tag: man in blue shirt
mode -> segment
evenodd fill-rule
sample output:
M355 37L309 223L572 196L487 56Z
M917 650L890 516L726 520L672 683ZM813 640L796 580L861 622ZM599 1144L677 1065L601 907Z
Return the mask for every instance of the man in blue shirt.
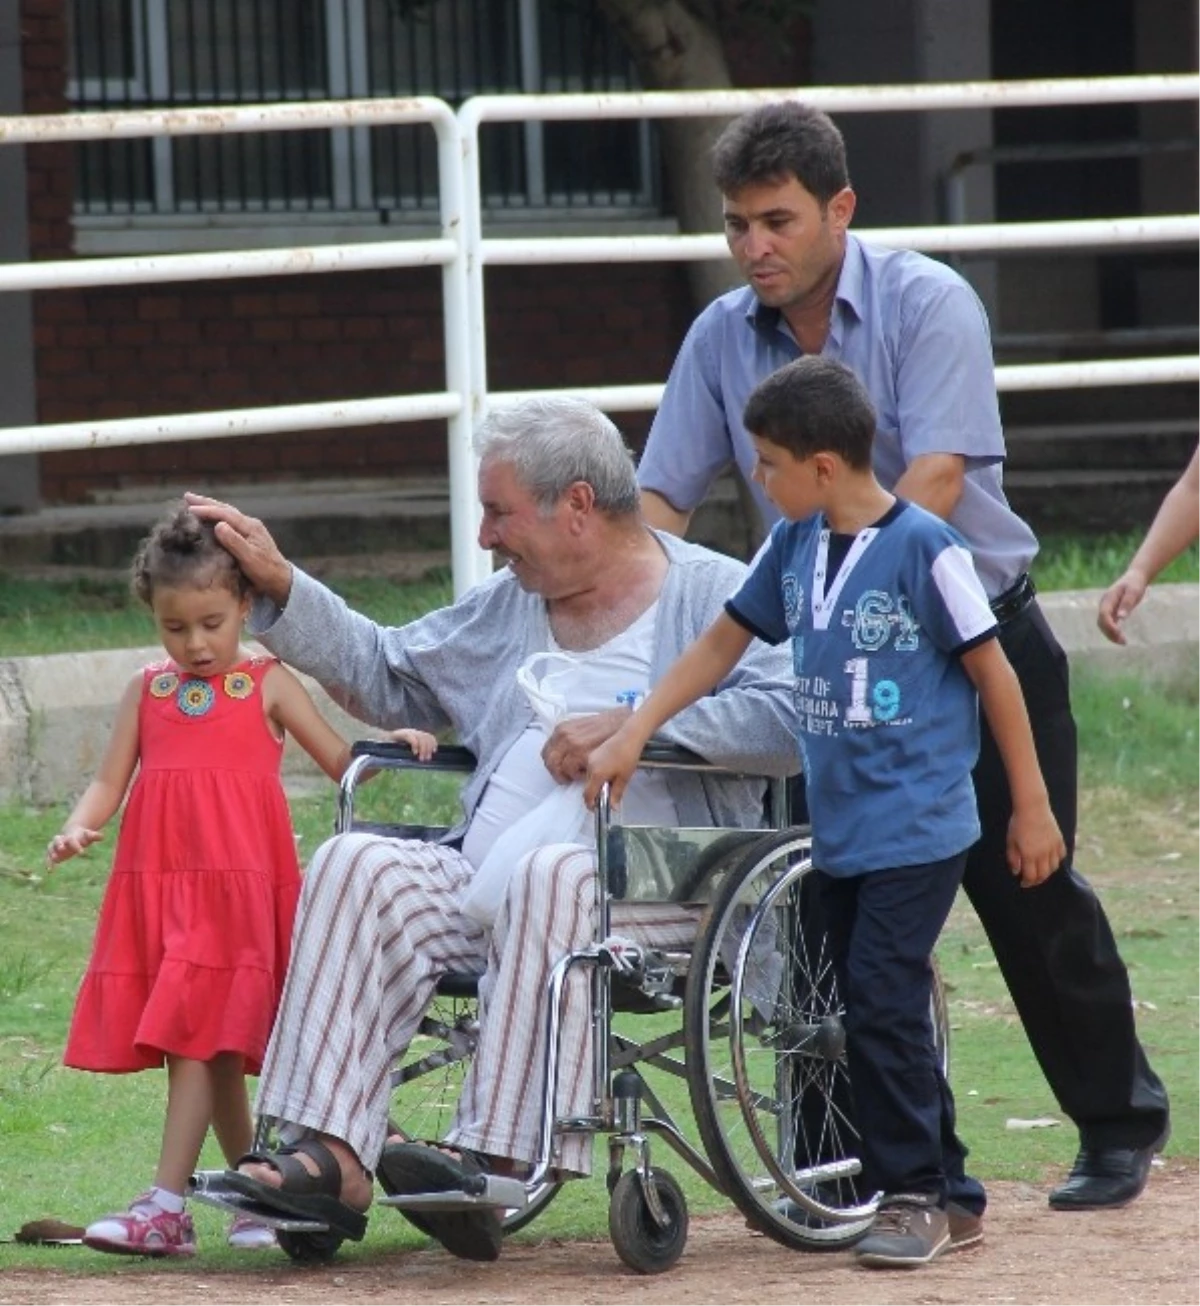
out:
M681 533L718 473L734 461L749 481L754 466L754 446L740 419L747 397L761 379L803 354L821 354L845 362L862 380L878 415L873 466L884 487L948 520L965 539L1001 629L1000 640L1021 682L1054 812L1068 845L1068 864L1035 891L1021 892L1005 866L1005 834L1012 806L1003 767L986 722L974 777L982 835L970 853L963 884L991 943L1036 1056L1062 1109L1080 1129L1080 1151L1068 1179L1050 1194L1050 1205L1062 1210L1120 1206L1139 1196L1169 1129L1168 1099L1137 1038L1128 976L1103 910L1091 887L1070 864L1076 825L1077 757L1066 659L1038 607L1027 571L1038 547L1031 529L1009 507L1002 488L1003 439L986 314L974 291L952 269L916 253L872 247L849 232L855 206L840 131L824 113L788 101L759 108L734 121L713 148L714 177L723 197L729 247L749 285L715 300L697 318L679 351L639 467L644 513L651 524ZM780 516L763 494L755 492L768 525Z

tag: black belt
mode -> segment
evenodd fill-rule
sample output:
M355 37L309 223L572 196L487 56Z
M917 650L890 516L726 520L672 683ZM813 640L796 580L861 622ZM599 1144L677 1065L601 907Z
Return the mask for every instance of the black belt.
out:
M1036 588L1028 573L1023 573L1014 584L990 602L991 611L999 624L1004 625L1025 611L1036 599Z

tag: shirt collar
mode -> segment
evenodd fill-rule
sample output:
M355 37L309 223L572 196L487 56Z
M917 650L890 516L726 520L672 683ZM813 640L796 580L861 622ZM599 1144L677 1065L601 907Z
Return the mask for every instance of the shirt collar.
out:
M861 247L856 237L847 232L846 248L835 294L834 314L830 332L831 338L840 343L842 312L847 308L857 320L862 321L862 298L864 275L864 260ZM781 330L790 337L791 333L779 309L763 305L747 286L744 314L749 324L761 333L768 335Z

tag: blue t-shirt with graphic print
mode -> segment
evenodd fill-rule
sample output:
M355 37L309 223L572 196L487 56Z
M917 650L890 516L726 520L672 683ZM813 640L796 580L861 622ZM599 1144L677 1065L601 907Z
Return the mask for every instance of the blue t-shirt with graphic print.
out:
M731 617L771 645L791 638L800 747L813 826L813 864L831 875L846 876L945 859L970 847L980 832L971 774L979 749L978 697L960 662L959 655L996 634L998 628L964 542L950 526L918 506L898 500L885 516L850 540L833 535L823 517L777 523L739 591L726 604ZM841 542L845 558L836 565Z

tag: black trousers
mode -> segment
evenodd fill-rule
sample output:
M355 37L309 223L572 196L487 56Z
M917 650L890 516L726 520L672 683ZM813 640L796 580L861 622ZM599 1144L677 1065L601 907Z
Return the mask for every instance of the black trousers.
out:
M933 1194L941 1206L950 1200L981 1213L986 1201L982 1186L964 1173L966 1149L956 1135L954 1100L937 1056L931 1019L932 977L931 954L957 893L966 859L963 853L943 861L843 878L817 873L815 877L826 924L831 957L845 1007L846 1051L860 1137L866 1192Z
M986 932L1036 1058L1063 1112L1075 1122L1085 1143L1097 1146L1145 1147L1158 1140L1169 1122L1166 1088L1150 1066L1136 1034L1129 978L1102 906L1089 884L1072 866L1077 814L1077 734L1070 704L1068 662L1036 602L1002 627L1000 641L1021 683L1052 808L1068 847L1067 863L1039 887L1024 890L1006 866L1005 845L1011 802L1003 764L985 720L982 724L980 758L973 774L983 835L969 855L962 885Z

